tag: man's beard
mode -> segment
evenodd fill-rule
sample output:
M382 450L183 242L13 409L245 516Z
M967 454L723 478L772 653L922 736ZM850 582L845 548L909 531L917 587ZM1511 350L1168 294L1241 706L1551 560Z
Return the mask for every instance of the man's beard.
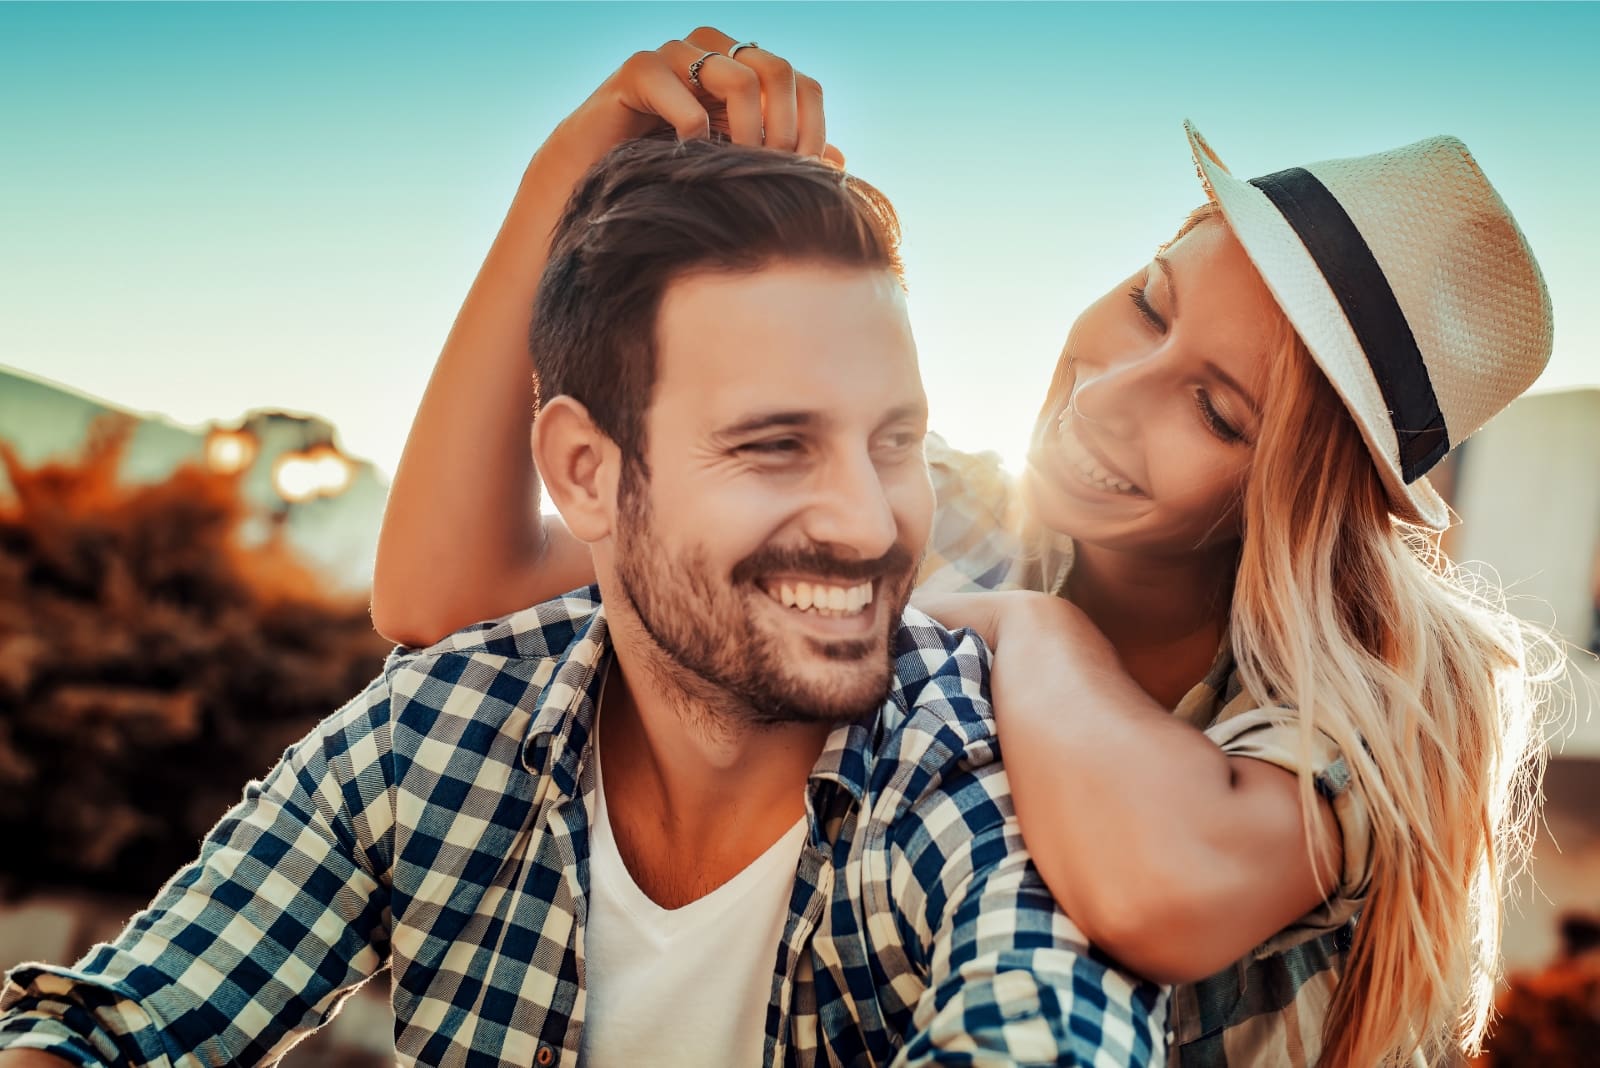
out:
M667 558L652 537L651 512L643 479L624 474L621 488L616 563L619 582L646 632L671 663L661 679L717 716L737 715L741 723L762 726L803 722L842 723L860 720L880 707L890 691L893 671L892 638L911 592L917 561L898 543L880 558L868 561L842 559L817 548L787 549L764 546L740 561L731 571L731 581L720 581L698 550ZM878 579L875 595L885 609L883 631L864 640L827 641L804 637L804 644L815 657L809 669L796 672L772 623L759 623L750 597L768 597L759 580L773 574L802 574L847 585Z

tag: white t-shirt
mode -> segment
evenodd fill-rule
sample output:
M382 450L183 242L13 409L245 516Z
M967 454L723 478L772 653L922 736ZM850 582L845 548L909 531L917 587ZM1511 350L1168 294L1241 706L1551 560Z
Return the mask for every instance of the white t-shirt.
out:
M677 909L663 909L638 888L619 853L607 814L596 746L596 802L591 820L590 889L584 948L587 1003L579 1059L588 1068L652 1066L760 1065L764 1054L766 1016L778 950L807 824L803 818L741 872L707 895Z

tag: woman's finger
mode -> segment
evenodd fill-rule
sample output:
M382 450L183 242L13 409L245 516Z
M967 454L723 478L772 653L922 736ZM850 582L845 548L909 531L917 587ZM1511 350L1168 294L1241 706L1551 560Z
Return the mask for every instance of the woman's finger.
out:
M686 86L697 91L703 102L709 100L720 101L726 109L729 136L738 144L757 145L762 144L761 87L759 77L750 67L687 41L669 41L657 50ZM691 80L691 67L695 76Z
M820 118L820 88L816 88L816 82L796 72L788 60L754 42L738 41L714 27L701 26L686 38L693 44L720 53L748 66L757 73L761 85L766 145L813 156L820 154L824 137L820 127L813 131L815 146L808 149L801 146L807 143L805 122L800 117L799 88L806 81L814 89L810 103Z
M826 128L821 85L814 79L797 72L795 76L795 98L797 113L797 137L795 149L800 155L825 157L826 139ZM841 154L838 163L842 166L843 158Z
M748 44L736 52L731 58L748 66L757 73L761 83L765 129L765 142L768 146L792 152L798 148L798 74L787 60L754 44Z
M706 108L659 50L634 53L618 71L617 84L622 104L631 110L647 116L658 116L674 129L680 140L708 137L710 120Z

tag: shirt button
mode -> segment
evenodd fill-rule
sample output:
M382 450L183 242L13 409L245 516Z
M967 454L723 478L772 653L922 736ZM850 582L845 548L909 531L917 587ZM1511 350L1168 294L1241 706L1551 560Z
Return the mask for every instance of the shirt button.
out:
M555 1059L555 1054L553 1048L547 1044L541 1044L536 1053L536 1061L539 1066L547 1066L553 1063Z

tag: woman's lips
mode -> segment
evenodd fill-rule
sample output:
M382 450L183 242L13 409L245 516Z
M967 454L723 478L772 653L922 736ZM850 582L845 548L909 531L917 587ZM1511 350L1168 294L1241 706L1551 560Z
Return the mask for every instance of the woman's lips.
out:
M1101 491L1128 497L1146 497L1144 491L1088 442L1076 432L1074 412L1069 408L1059 414L1056 421L1054 439L1055 451L1066 470L1080 483Z

